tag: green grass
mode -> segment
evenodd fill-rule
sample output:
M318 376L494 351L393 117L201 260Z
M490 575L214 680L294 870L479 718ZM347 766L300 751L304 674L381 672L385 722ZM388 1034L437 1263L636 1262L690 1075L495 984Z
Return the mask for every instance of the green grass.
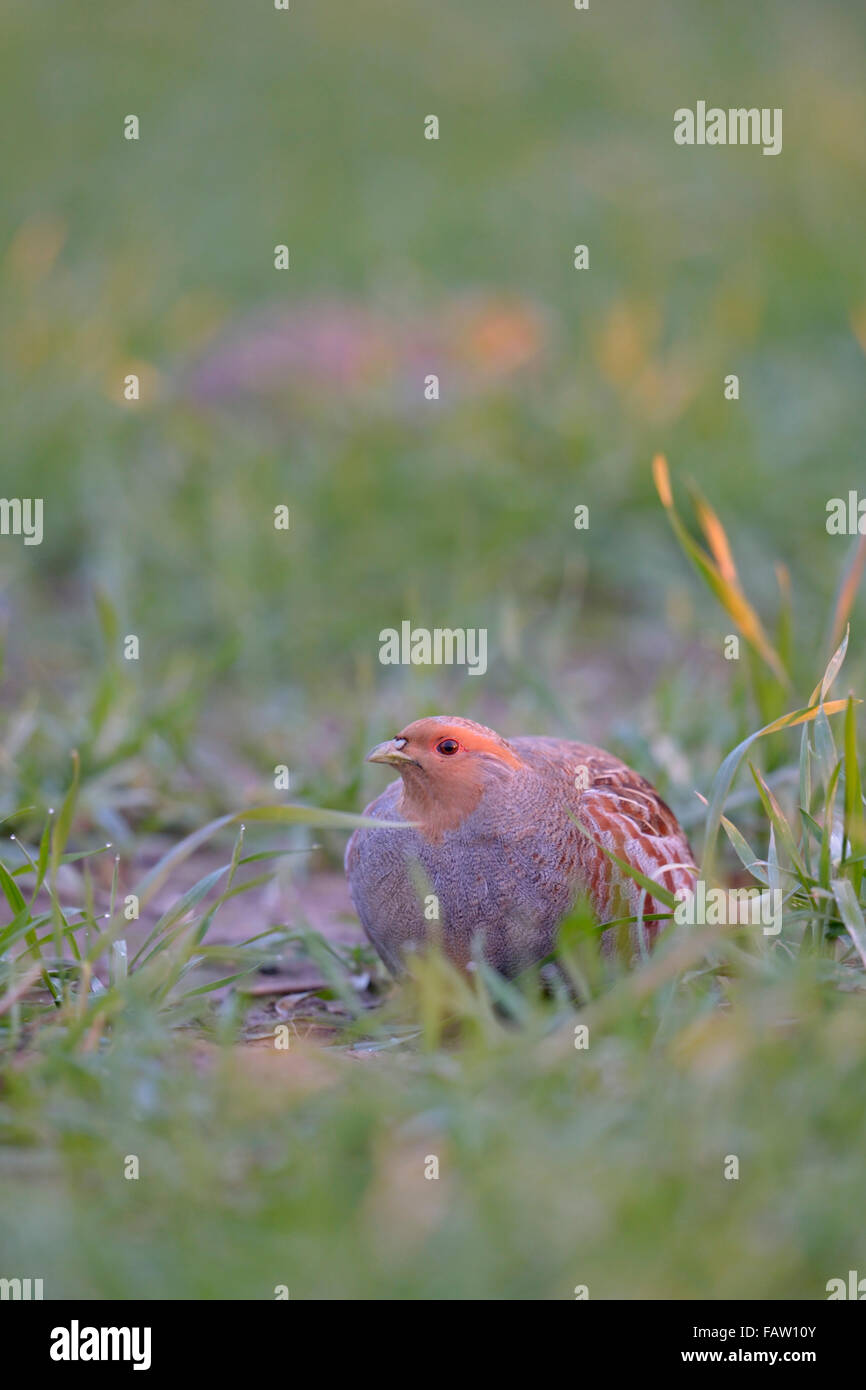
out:
M377 632L401 620L491 627L491 684L513 690L513 648L553 686L560 662L638 601L638 619L649 624L675 582L645 465L658 447L739 519L738 543L761 596L774 588L771 556L789 563L809 623L838 566L839 542L823 533L824 503L861 482L863 352L854 330L864 311L863 12L851 3L754 5L632 1L589 18L557 3L536 22L523 4L404 4L397 24L388 5L297 5L291 15L196 0L179 17L168 3L149 4L146 18L101 2L37 40L52 11L23 2L9 6L2 89L16 143L0 220L5 491L46 498L46 537L38 551L4 545L0 560L12 657L35 684L76 683L93 592L110 592L124 630L140 634L148 688L160 685L167 662L196 650L194 681L231 679L246 702L279 683L291 713L307 718L337 682L373 680ZM189 395L189 374L202 357L265 312L293 313L324 301L384 315L397 345L479 293L525 303L542 322L540 355L509 376L480 385L466 369L460 332L448 332L435 362L382 373L371 388L346 391L335 374L293 392L290 375L262 395L202 405ZM672 108L704 88L785 107L785 149L775 160L750 150L685 151L672 143ZM144 399L133 408L120 396L130 361L141 365ZM425 408L422 370L442 372L443 400ZM143 121L138 144L122 140L121 118L134 107ZM292 532L274 534L271 511L281 501L292 507ZM271 248L286 238L293 269L275 273ZM591 245L590 272L571 269L575 241ZM421 138L427 110L443 121L438 144ZM741 401L722 399L727 372L741 375ZM574 533L575 504L591 506L590 531Z
M315 1056L300 1042L258 1073L234 1049L204 1061L176 1048L169 1057L145 1019L106 1054L73 1055L55 1040L7 1079L2 1118L14 1145L3 1150L4 1258L7 1269L45 1272L46 1296L272 1298L279 1283L301 1297L572 1298L575 1284L588 1283L591 1297L821 1298L828 1279L863 1264L863 1236L852 1217L862 1198L864 1043L862 997L832 990L817 963L797 965L780 955L727 986L724 1006L712 978L674 974L639 1008L623 990L592 1032L589 1051L574 1051L570 1011L537 1005L520 1027L499 1025L479 1004L465 1011L463 1032L447 1047L398 1045L365 1060ZM739 1181L725 1181L722 1169L731 1153L740 1157ZM124 1160L134 1153L140 1160L140 1179L124 1181ZM423 1178L428 1155L440 1158L439 1181Z

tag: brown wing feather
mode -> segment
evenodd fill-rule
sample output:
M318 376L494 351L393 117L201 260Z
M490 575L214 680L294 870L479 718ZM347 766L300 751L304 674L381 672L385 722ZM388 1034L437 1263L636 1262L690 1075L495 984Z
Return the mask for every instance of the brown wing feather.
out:
M646 876L674 893L693 888L695 879L694 856L688 841L671 810L648 782L632 772L628 777L603 778L590 786L581 796L578 815L593 839ZM669 911L666 906L623 872L594 846L597 863L594 870L600 900L608 917L636 913L641 905L644 913Z

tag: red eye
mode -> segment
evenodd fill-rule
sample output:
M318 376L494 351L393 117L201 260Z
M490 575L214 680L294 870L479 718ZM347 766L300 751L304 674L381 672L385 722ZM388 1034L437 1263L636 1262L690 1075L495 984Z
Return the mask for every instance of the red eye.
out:
M451 755L456 754L460 746L457 740L450 738L445 738L436 744L436 751L445 755Z

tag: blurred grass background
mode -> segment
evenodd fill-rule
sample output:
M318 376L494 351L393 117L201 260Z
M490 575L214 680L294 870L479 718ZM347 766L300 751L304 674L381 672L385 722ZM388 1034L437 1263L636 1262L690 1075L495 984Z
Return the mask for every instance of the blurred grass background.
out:
M38 617L52 644L21 643L22 655L74 669L87 597L101 583L149 648L148 668L190 643L222 659L245 697L275 682L319 695L375 660L377 631L409 614L418 624L487 624L500 651L507 606L528 649L556 624L574 652L585 611L657 613L673 572L646 465L657 447L739 519L738 544L753 580L771 594L773 559L786 559L807 602L834 582L838 545L823 532L824 502L862 480L864 271L864 14L857 4L729 4L626 4L581 15L564 3L445 5L295 5L288 14L234 4L53 6L5 5L4 103L16 138L2 206L5 491L46 497L46 540L39 550L4 544L1 558L11 643ZM381 311L422 335L448 302L481 292L530 305L541 318L536 355L489 389L466 390L458 343L445 344L440 404L423 402L423 375L348 394L325 372L316 398L294 396L289 371L266 399L196 402L186 383L202 355L267 312L331 302ZM784 108L784 150L773 159L754 148L689 149L673 145L673 109L699 99ZM292 507L292 534L273 533L272 507L282 500ZM123 377L140 365L143 401L123 402ZM573 507L591 506L590 532L573 532ZM572 269L572 246L590 246L590 272ZM723 400L726 373L740 374L741 401ZM290 245L291 270L273 270L273 246ZM121 138L127 112L141 119L139 143ZM440 141L422 139L426 113L440 116Z
M866 14L858 3L627 2L577 13L566 3L293 3L290 12L220 0L140 6L4 0L0 95L10 139L0 211L0 344L4 495L45 498L45 543L0 540L4 661L1 811L55 803L67 785L70 749L82 750L81 824L135 853L139 835L192 829L208 816L273 794L273 765L292 767L292 794L355 811L381 782L359 768L366 746L424 711L470 713L508 732L555 732L603 741L652 776L691 829L701 813L692 793L755 720L739 671L720 654L729 623L698 591L676 551L651 481L649 459L662 448L677 479L694 478L728 526L750 594L772 623L778 561L790 568L796 617L794 705L804 702L826 659L826 617L848 547L825 531L826 500L864 484ZM361 1212L394 1115L448 1105L463 1177L428 1257L447 1277L384 1256L375 1294L555 1296L572 1254L541 1255L527 1194L543 1172L576 1173L616 1111L653 1177L650 1191L633 1195L631 1160L612 1174L606 1223L579 1205L563 1238L608 1249L607 1292L800 1296L857 1263L845 1243L863 1123L840 1096L832 1199L807 1183L834 1160L814 1148L835 1034L859 1026L843 999L841 1024L814 1017L798 1052L730 1053L722 1089L721 1127L757 1126L777 1067L785 1095L800 1097L806 1170L766 1165L733 1231L744 1239L772 1188L789 1191L757 1265L728 1248L729 1212L710 1218L704 1255L673 1235L652 1264L663 1231L694 1229L707 1194L690 1183L704 1113L699 1072L683 1090L658 1079L658 1113L579 1102L554 1067L549 1096L538 1064L515 1076L513 1046L497 1036L459 1064L444 1054L300 1104L284 1142L328 1153L329 1196L253 1198L263 1165L279 1189L283 1172L263 1138L229 1191L235 1095L194 1070L168 1082L140 1018L112 1060L54 1055L8 1090L5 1123L30 1146L7 1176L13 1262L49 1261L63 1293L198 1296L227 1288L193 1247L203 1234L236 1252L229 1291L253 1297L256 1232L298 1230L295 1256L319 1270L306 1292L364 1294L366 1215L353 1224L332 1194ZM124 1099L140 1070L165 1087L158 1238L104 1243L111 1224L147 1225L125 1185L107 1200L92 1176L114 1163ZM407 618L418 626L488 626L492 664L485 679L378 666L378 632ZM711 104L784 108L784 151L675 147L672 111L703 98ZM634 1102L652 1074L647 1035L624 1030L634 1071L621 1085ZM220 1175L203 1180L194 1135L203 1106ZM862 596L855 608L846 680L862 686ZM175 1220L199 1187L206 1197L193 1229ZM142 661L121 661L120 638L139 635ZM142 401L123 401L123 378L140 374ZM426 373L441 375L441 401L423 400ZM759 993L744 1006L746 1037L763 1007ZM289 533L273 530L276 504L292 508ZM575 244L590 246L590 271L572 269ZM290 246L291 270L273 270L275 244ZM738 373L742 399L724 401L723 378ZM141 119L140 141L122 139L127 113ZM423 140L426 114L440 117L440 141ZM573 530L576 504L590 506L590 530ZM270 1131L265 1101L248 1134ZM25 1212L22 1184L44 1170ZM666 1169L669 1134L683 1141Z

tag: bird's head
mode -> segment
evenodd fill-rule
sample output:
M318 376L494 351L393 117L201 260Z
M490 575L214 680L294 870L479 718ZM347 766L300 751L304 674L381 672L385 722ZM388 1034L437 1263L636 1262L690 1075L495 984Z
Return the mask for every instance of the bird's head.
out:
M445 829L453 829L476 807L489 786L500 782L524 766L511 744L489 728L457 716L434 716L410 723L397 736L378 745L368 754L367 761L392 766L401 774L404 786L400 809L427 833L437 836Z

